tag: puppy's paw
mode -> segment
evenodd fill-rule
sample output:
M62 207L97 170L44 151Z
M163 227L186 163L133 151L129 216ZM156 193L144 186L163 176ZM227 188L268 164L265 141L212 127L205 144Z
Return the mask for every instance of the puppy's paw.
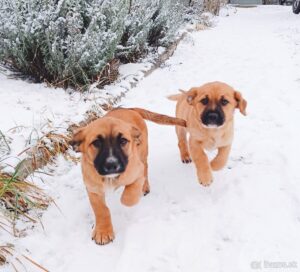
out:
M203 181L199 180L200 184L206 187L207 187L214 181L212 180Z
M124 191L121 197L121 203L126 206L130 207L136 205L139 201L141 196L136 194L127 193Z
M182 163L186 163L187 164L192 162L192 160L188 152L184 152L186 153L181 154L181 159Z
M150 193L150 186L148 181L147 179L144 183L142 191L144 196L145 196Z
M216 158L212 160L210 164L212 169L212 170L217 171L223 169L226 164L227 163L220 160L216 157Z
M213 178L211 172L206 172L208 173L204 173L198 174L198 179L200 184L204 186L208 186L213 182Z
M100 245L104 245L109 243L113 241L115 237L112 229L104 230L98 228L94 228L93 232L92 233L92 240L94 240L96 244Z

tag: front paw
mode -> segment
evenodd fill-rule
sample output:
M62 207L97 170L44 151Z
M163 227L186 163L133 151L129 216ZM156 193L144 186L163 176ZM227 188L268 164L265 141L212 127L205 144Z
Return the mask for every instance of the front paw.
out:
M183 163L187 164L192 162L192 160L188 152L184 152L182 153L181 154L181 159L182 163Z
M216 157L216 158L213 159L210 164L212 169L212 170L217 171L223 169L226 164L226 160L225 162L223 161L222 161Z
M141 197L143 194L143 187L145 184L145 179L143 178L129 185L125 186L124 190L121 196L121 203L126 206L130 207L136 205L139 201Z
M207 172L198 173L198 179L200 184L204 186L209 186L213 181L213 177L211 171L207 171Z
M94 240L96 244L100 245L104 245L109 243L113 241L115 237L114 234L113 230L112 228L106 229L94 228L94 229L92 233L92 240Z
M142 191L143 191L143 195L145 196L150 193L150 188L149 181L146 179L144 183Z
M124 191L121 197L121 203L126 206L129 207L136 205L139 201L141 197L142 194L136 194L128 193L125 191Z

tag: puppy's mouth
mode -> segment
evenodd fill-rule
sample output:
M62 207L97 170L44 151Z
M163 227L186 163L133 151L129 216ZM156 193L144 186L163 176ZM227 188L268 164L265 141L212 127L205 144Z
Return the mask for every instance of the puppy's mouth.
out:
M116 179L120 177L121 173L114 173L116 174L112 174L104 175L105 178L114 179Z
M225 125L223 124L224 125L220 125L212 124L206 125L202 123L202 126L207 129L218 129L223 127Z
M217 108L216 110L205 110L201 116L201 120L203 127L211 129L223 127L225 120L224 112L220 109Z
M111 174L109 175L105 175L103 181L104 181L105 189L112 189L116 190L120 185L120 178L119 180L120 174Z

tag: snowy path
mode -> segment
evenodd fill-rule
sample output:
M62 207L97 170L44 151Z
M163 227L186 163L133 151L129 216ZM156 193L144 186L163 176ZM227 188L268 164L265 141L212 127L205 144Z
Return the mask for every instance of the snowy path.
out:
M220 18L217 28L192 34L179 47L163 69L159 69L133 89L121 105L143 107L156 111L170 114L174 113L175 104L164 97L175 92L180 88L185 89L215 80L225 81L243 93L248 102L248 114L246 118L236 112L236 127L234 144L228 165L225 169L214 174L214 183L207 189L197 183L194 165L184 165L180 162L175 133L173 128L149 124L149 136L150 148L149 165L151 192L138 206L131 208L122 207L119 201L120 191L110 194L108 199L116 235L114 243L103 247L95 245L90 239L93 217L82 182L79 164L75 167L62 161L55 177L48 178L47 183L63 215L53 205L43 216L44 232L39 226L17 244L19 248L28 248L32 257L50 270L56 272L99 271L138 272L142 271L177 272L209 271L214 272L232 272L251 271L263 261L276 262L297 262L298 268L284 271L300 271L300 175L298 171L300 144L299 117L300 113L300 16L293 15L290 7L273 6L253 9L239 9L236 15Z

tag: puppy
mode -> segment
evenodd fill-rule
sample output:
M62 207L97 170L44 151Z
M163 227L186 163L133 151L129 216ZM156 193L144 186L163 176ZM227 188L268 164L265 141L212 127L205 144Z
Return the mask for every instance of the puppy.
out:
M146 195L150 191L148 179L148 168L147 161L148 151L147 128L144 119L161 124L169 125L186 126L186 122L180 119L158 114L138 108L131 109L116 109L109 112L103 117L76 131L73 136L71 144L75 150L82 153L82 159L81 161L83 178L89 198L92 207L95 215L95 226L92 233L92 238L98 244L102 245L111 242L114 238L114 234L110 212L105 202L105 188L110 187L117 188L121 186L125 186L124 190L121 197L121 202L128 207L137 204L142 194Z
M176 117L184 119L187 123L187 128L176 126L176 130L182 163L190 163L192 159L196 166L198 179L203 186L209 186L213 179L211 170L220 170L225 166L230 152L234 131L234 111L237 107L243 115L246 115L246 110L247 102L242 96L240 92L236 91L227 84L220 82L211 82L199 87L195 87L186 92L182 91L182 94L172 95L167 98L177 101L176 112ZM210 163L204 150L212 150L219 149L216 156ZM187 142L187 132L190 136Z

